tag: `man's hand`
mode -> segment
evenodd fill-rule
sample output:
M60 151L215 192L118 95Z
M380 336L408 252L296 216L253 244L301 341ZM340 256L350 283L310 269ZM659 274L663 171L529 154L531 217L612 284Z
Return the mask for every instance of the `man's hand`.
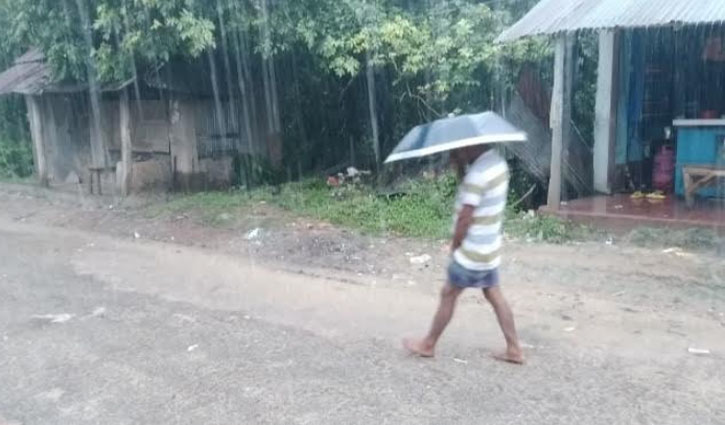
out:
M452 242L451 245L451 253L455 252L461 245L469 229L473 222L473 215L475 207L471 205L464 205L458 215Z

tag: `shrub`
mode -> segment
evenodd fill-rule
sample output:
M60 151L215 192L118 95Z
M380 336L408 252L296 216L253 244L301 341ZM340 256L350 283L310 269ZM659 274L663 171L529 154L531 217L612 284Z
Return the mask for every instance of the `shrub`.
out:
M34 170L33 163L33 156L31 147L28 142L16 142L4 140L0 140L0 178L10 179L15 178L25 178L31 176Z

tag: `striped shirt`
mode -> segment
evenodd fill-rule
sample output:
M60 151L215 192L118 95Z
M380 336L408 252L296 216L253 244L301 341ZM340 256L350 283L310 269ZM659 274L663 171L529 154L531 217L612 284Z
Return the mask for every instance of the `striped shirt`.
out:
M460 248L453 253L454 260L466 269L479 271L496 269L500 264L500 250L502 246L502 238L501 231L507 198L509 178L509 172L507 163L495 150L491 149L480 156L469 168L457 194L456 203L456 219L465 204L475 207L473 215L473 222L469 228Z

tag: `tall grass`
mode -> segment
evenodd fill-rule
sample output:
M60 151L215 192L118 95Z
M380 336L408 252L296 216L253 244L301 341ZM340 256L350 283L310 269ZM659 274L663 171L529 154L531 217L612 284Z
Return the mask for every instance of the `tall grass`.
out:
M314 180L284 185L276 195L266 191L257 191L252 196L267 201L290 211L297 212L339 225L358 229L375 234L387 232L405 236L439 238L446 237L450 231L452 216L452 207L455 194L455 179L451 175L422 181L411 181L403 185L393 194L382 194L367 186L350 185L332 189Z
M249 213L245 209L261 202L281 208L291 213L321 220L337 225L371 234L393 234L397 236L442 239L450 237L453 224L453 207L457 186L456 179L451 175L444 175L439 177L408 181L397 188L394 193L381 193L367 185L346 185L334 188L329 187L320 179L285 184L275 187L265 187L250 191L211 192L179 197L164 205L162 209L177 214L184 211L195 211L205 223L212 225L230 225L237 221L231 218ZM506 213L505 230L510 236L530 240L562 243L586 237L585 229L558 219L509 209Z

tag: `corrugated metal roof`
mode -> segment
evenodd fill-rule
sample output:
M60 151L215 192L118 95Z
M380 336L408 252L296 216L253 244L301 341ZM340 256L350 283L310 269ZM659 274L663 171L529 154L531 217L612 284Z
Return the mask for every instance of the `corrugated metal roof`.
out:
M52 78L52 70L45 60L43 53L37 49L32 49L15 60L14 65L0 74L0 95L14 93L26 95L38 95L44 93L72 93L87 90L87 84L54 82ZM106 85L101 88L102 92L117 91L133 83L134 79Z
M15 64L23 64L37 62L44 62L44 56L42 52L38 49L31 49L14 61Z
M498 42L512 41L524 37L538 35L546 35L588 29L634 28L658 27L681 24L686 25L725 23L725 0L542 0L520 20L496 38Z
M8 69L0 75L0 94L18 93L21 94L37 94L41 92L45 86L49 83L51 74L49 67L45 64L43 55L39 50L34 49L29 51L17 59L12 67Z

